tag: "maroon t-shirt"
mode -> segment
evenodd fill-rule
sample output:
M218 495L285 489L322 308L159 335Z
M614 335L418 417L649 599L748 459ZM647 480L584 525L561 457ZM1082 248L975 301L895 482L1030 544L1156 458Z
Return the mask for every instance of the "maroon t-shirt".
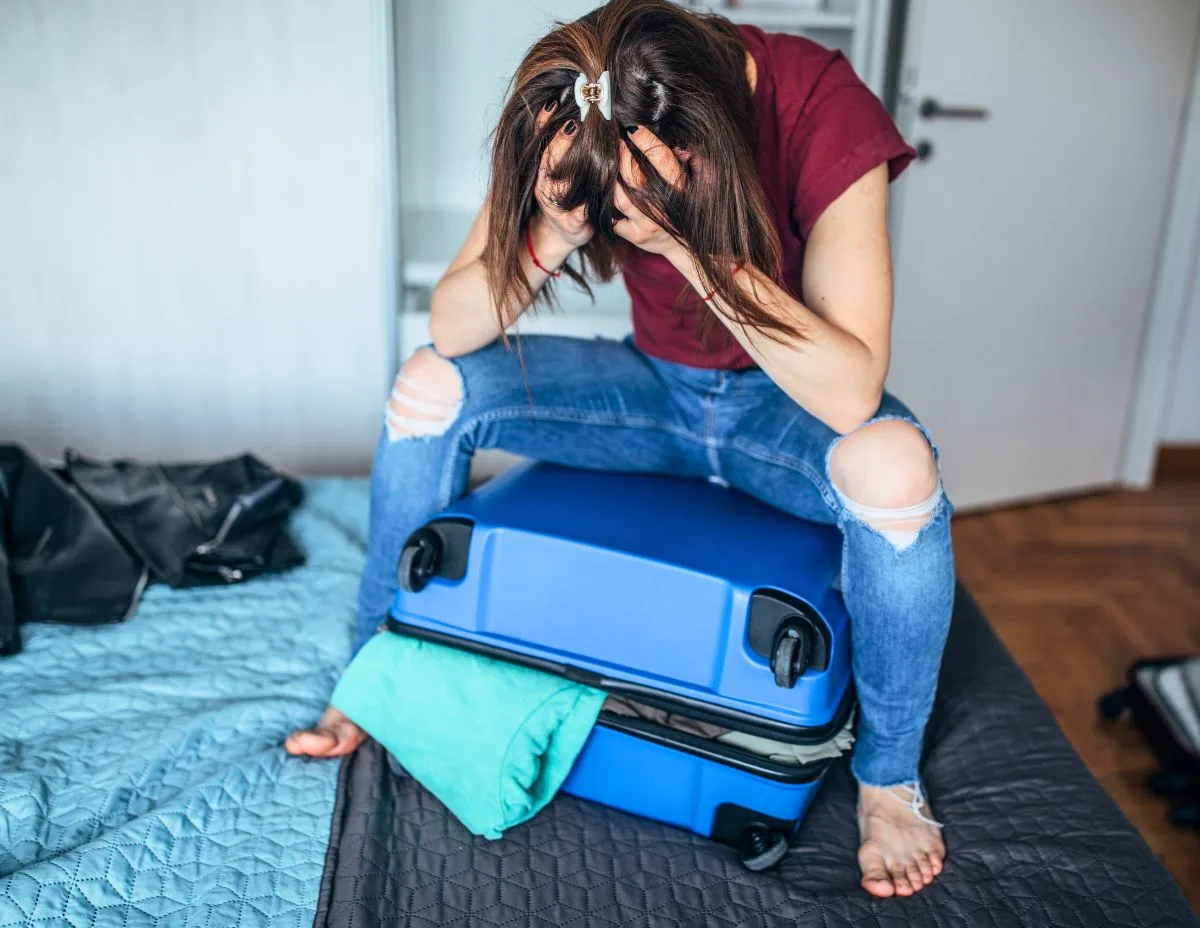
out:
M757 126L757 169L781 242L781 284L800 300L805 242L821 213L859 178L886 161L893 180L915 156L880 101L860 80L845 57L800 36L766 33L752 25L738 27L758 70L754 101ZM703 314L710 310L666 258L631 248L620 262L624 281L631 298L635 344L644 352L663 359L699 368L736 370L752 367L755 363L718 321L702 342L696 333Z

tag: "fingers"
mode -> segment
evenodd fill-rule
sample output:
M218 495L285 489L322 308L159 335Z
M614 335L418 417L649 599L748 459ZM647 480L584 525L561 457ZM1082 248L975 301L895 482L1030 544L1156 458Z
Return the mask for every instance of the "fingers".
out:
M649 130L644 127L638 127L628 133L629 141L620 148L619 174L621 182L615 185L612 205L627 218L614 222L613 231L632 244L642 247L656 235L662 235L659 225L635 206L628 194L628 189L642 189L646 184L646 175L629 148L631 144L635 145L644 153L660 176L678 190L683 186L684 170L676 155Z
M682 189L685 177L685 173L682 163L673 150L646 127L640 126L627 133L627 144L633 144L641 151L660 176L668 183L677 189ZM622 177L631 186L640 187L644 185L644 176L626 147L623 145L621 165ZM626 177L626 166L628 162L637 172L631 171Z
M619 184L615 186L613 194L613 204L616 210L625 216L631 218L642 217L641 213L630 199L623 185Z
M633 188L640 189L645 185L646 178L639 164L637 163L627 145L622 145L620 150L619 169L619 175L623 183Z
M535 127L539 132L552 117L557 107L557 101L552 99L546 102L539 112L535 120Z
M544 175L555 167L569 149L572 143L572 136L576 133L577 125L574 120L569 120L554 136L548 144L543 154L541 162L541 170Z
M620 184L615 187L613 199L615 209L625 216L614 222L612 228L614 233L634 245L642 246L654 232L658 230L658 226L650 220L632 203Z
M574 120L568 120L547 145L540 162L538 183L535 192L540 205L545 209L554 208L555 190L547 177L555 168L572 144L572 138L579 127Z

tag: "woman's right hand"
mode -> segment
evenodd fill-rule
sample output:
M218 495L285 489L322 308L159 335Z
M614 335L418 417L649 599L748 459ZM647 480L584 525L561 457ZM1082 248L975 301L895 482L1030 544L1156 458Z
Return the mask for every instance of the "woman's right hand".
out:
M563 260L572 251L590 241L593 234L584 205L569 211L560 210L555 204L557 189L547 176L570 147L573 135L578 131L578 123L573 119L565 123L548 145L542 156L535 193L540 210L533 217L531 230L535 247L540 259L543 253L563 256ZM539 113L537 124L539 130L553 115L557 104L551 103Z

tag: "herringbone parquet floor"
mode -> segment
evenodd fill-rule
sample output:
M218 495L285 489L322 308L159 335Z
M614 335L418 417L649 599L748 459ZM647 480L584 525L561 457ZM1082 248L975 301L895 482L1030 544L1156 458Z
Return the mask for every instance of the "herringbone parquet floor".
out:
M1128 722L1101 723L1095 713L1095 698L1120 683L1130 662L1137 657L1200 651L1200 482L1166 483L1144 493L1120 492L959 517L953 526L959 575L1052 711L1066 734L1093 773L1137 827L1200 911L1200 833L1178 830L1166 821L1166 804L1144 788L1154 761Z

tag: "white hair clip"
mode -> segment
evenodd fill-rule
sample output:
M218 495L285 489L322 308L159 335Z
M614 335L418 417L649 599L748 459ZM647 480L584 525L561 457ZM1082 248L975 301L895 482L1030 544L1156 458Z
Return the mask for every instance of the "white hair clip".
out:
M585 74L580 72L574 84L574 92L575 100L580 110L580 121L585 120L591 105L595 104L604 118L610 121L612 117L611 100L611 85L609 71L605 70L596 82L589 82Z

